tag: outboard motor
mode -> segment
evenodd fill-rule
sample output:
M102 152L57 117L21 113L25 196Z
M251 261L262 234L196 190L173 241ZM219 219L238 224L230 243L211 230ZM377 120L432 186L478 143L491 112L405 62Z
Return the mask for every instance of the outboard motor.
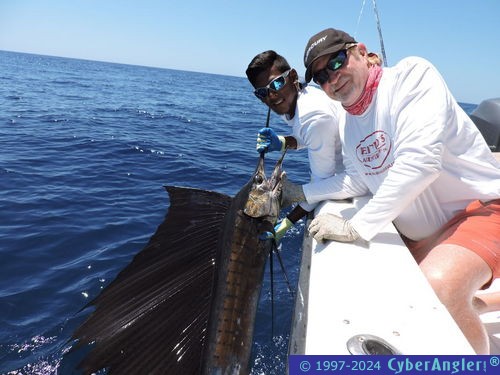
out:
M494 152L500 152L500 98L495 98L482 101L476 109L472 112L470 116L473 121L482 134L491 150Z

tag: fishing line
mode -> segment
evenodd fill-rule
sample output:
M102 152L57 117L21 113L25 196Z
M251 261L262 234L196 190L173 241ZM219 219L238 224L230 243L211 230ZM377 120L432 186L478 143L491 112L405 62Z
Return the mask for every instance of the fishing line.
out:
M361 8L356 27L354 34L354 37L357 41L357 34L361 19L363 11L365 4L365 0L363 0Z
M280 253L279 252L277 244L275 239L273 237L272 242L272 247L269 262L270 266L271 302L271 334L274 339L274 267L273 254L276 254L278 260L287 285L288 290L291 295L293 300L295 298L295 294L292 287L290 282Z
M276 245L276 241L274 241L273 248L273 250L277 257L286 282L288 290L292 297L292 298L296 297L292 287L290 282L280 253L277 246Z
M380 19L377 8L376 4L376 0L372 0L372 3L378 32L381 50L382 60L384 66L387 66L387 60L383 39L380 21ZM357 34L366 0L363 0L356 27L354 35L354 37L357 41Z
M270 116L270 107L268 107L267 117L266 122L266 126L264 127L269 128ZM264 161L265 152L261 152L260 154L260 158Z
M271 329L272 337L274 337L274 268L273 253L276 254L287 285L288 290L294 299L294 295L295 295L288 277L283 261L279 252L277 244L275 239L273 237L272 242L272 246L269 263L270 267L271 308ZM271 110L269 106L268 109L265 128L269 128ZM281 157L280 163L282 161L288 148L287 146ZM265 152L262 152L260 156L263 160L264 158Z
M273 265L273 253L274 249L272 249L270 255L270 262L269 260L270 268L270 273L271 293L271 332L272 336L270 337L274 337L274 279L273 274L274 276ZM275 242L273 238L274 247L275 247Z

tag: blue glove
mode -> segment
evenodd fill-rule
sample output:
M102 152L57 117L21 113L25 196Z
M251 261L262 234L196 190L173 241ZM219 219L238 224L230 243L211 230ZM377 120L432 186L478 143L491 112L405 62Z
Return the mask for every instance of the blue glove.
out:
M271 128L263 128L259 130L257 139L257 143L256 148L259 153L274 151L284 151L285 145L285 140L284 136L280 136Z
M264 232L260 235L260 239L262 240L266 240L274 238L276 242L280 242L282 238L288 230L289 229L295 225L287 218L284 218L284 219L277 223L275 227L274 228L275 233L273 236L273 233L269 232Z

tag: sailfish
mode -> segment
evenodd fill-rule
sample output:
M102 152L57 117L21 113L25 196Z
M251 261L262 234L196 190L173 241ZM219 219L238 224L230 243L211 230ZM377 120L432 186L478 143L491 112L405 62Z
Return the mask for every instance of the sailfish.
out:
M78 366L87 375L106 368L109 374L237 375L248 375L255 318L266 262L272 250L273 240L262 240L262 233L272 231L281 210L282 183L284 174L282 170L283 155L275 166L270 178L266 179L263 154L259 159L252 177L233 198L217 192L173 186L166 187L171 202L165 218L147 244L104 290L90 303L95 309L75 331L71 338L76 341L73 351L85 345L91 347Z

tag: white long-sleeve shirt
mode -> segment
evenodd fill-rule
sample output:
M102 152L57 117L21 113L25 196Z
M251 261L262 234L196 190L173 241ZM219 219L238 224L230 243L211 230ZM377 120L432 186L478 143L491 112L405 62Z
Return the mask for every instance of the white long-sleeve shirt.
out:
M304 193L309 204L327 199L339 199L371 193L374 197L350 220L353 227L366 241L374 237L384 226L393 221L399 231L410 239L419 240L432 234L472 201L478 199L486 201L500 198L500 167L476 126L451 95L442 77L428 61L414 56L404 59L392 68L385 68L376 93L371 104L360 117L347 114L340 119L340 131L344 156L345 173L318 182L304 185Z
M297 142L297 149L307 148L309 162L311 173L311 181L319 181L323 179L328 178L339 172L344 170L342 159L341 143L340 139L338 126L340 114L345 112L340 103L332 100L321 90L315 87L307 86L299 91L294 117L290 119L287 115L281 116L292 129L292 133ZM315 204L308 204L304 202L300 204L305 210L310 211L315 207Z

